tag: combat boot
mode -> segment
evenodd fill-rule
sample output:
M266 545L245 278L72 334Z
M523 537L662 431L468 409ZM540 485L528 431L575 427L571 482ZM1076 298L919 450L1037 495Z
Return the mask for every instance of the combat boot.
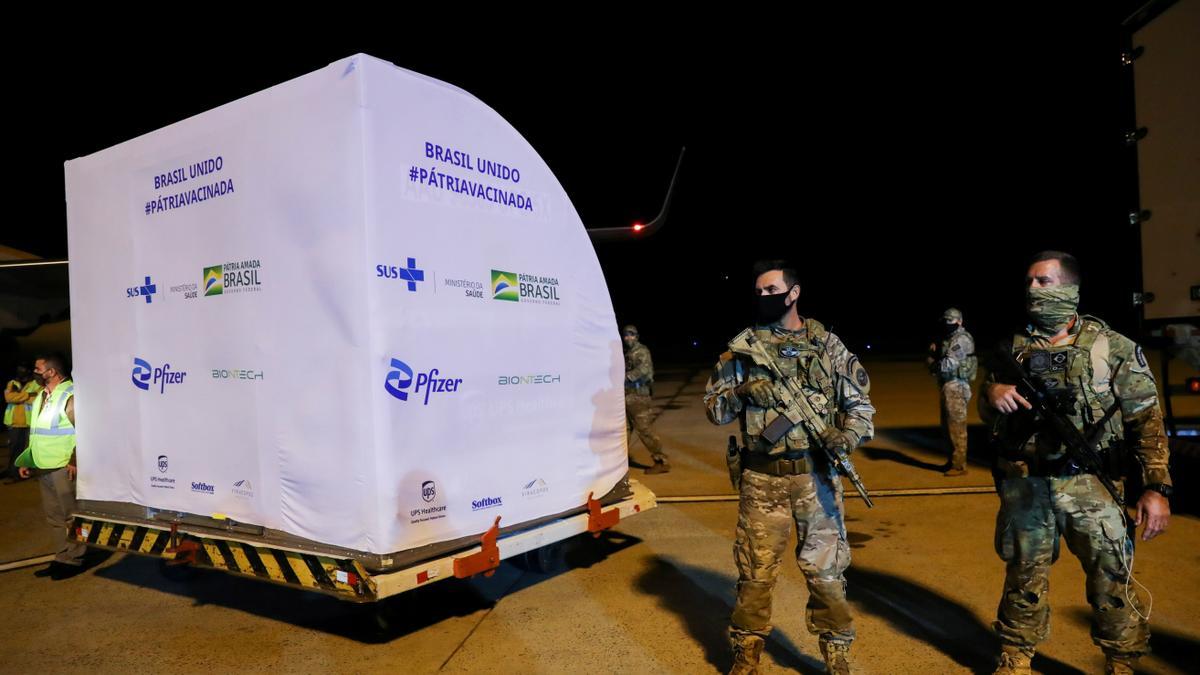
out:
M850 647L849 643L820 640L820 649L825 662L827 672L836 675L849 675L851 671L848 661L848 654Z
M1133 667L1138 657L1133 655L1115 654L1107 654L1106 658L1105 675L1134 675L1135 671Z
M645 474L660 474L669 472L670 468L669 464L665 460L655 459L653 465L645 470Z
M1033 653L1013 645L1003 645L997 668L992 675L1032 675L1031 664Z
M759 661L765 645L765 641L762 637L755 635L739 635L731 637L734 655L734 663L729 671L730 675L757 675L759 671Z

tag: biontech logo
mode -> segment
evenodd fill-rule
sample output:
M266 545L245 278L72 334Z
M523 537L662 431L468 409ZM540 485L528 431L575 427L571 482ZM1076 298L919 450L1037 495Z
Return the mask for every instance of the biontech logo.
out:
M561 383L561 374L547 374L525 375L502 375L498 377L498 385L503 386L508 386L538 384L557 384Z
M260 381L264 380L264 371L260 370L246 369L212 369L212 378L218 380L235 380L252 381L256 380Z

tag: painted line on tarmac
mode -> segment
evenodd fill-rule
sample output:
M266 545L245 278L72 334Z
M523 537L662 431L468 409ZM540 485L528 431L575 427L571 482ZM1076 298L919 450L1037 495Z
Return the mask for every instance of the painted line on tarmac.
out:
M51 562L56 558L55 554L49 554L36 557L2 563L0 563L0 572L9 571L22 568L41 564Z
M893 489L869 490L871 498L878 497L934 496L972 494L990 494L995 493L995 486L967 486L963 487L931 488ZM655 499L659 503L735 502L739 500L739 495L733 494L723 494L719 495L660 496ZM859 494L847 492L844 496L848 498L862 499Z

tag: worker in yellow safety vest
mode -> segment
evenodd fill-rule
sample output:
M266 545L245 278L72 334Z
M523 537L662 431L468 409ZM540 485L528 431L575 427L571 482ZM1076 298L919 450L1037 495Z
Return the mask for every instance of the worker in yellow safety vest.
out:
M70 537L70 518L75 509L76 448L75 439L74 387L65 359L57 354L35 359L34 378L44 388L33 403L29 445L16 460L22 478L35 476L39 479L44 513L51 526L64 531L55 559L48 568L35 572L35 576L62 580L82 572L86 545Z
M6 384L4 392L5 408L3 422L7 429L8 443L8 454L6 467L0 473L0 477L17 478L18 474L15 462L16 458L28 445L30 421L32 417L32 405L41 388L32 377L27 366L19 364L16 369L16 377Z

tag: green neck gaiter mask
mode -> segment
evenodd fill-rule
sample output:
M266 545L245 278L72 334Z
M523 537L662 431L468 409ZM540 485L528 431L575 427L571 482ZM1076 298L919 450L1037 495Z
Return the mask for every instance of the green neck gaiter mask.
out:
M1062 285L1057 287L1043 288L1031 288L1027 290L1027 312L1034 326L1044 333L1056 333L1066 326L1077 313L1080 296L1079 285Z

